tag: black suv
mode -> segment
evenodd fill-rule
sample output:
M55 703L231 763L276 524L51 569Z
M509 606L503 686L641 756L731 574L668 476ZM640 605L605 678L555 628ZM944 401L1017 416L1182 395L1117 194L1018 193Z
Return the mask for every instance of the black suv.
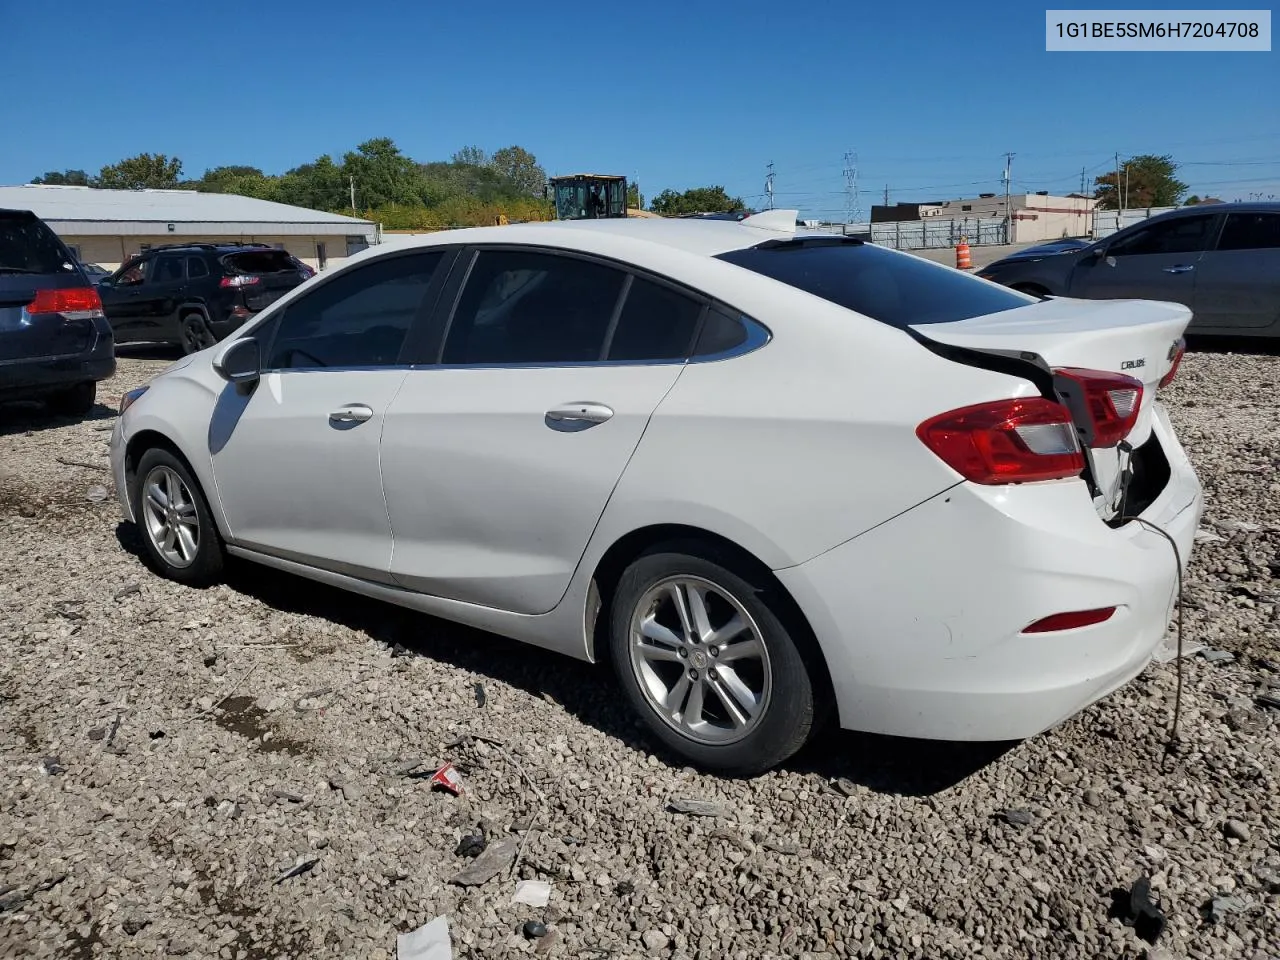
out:
M74 416L88 415L95 402L97 382L111 377L115 373L114 341L97 292L65 244L31 211L0 209L0 400L43 399L54 412Z
M241 326L246 320L313 275L313 271L285 251L262 244L218 244L192 243L157 246L123 264L117 271L98 283L102 301L117 342L155 342L176 344L189 354L213 345Z

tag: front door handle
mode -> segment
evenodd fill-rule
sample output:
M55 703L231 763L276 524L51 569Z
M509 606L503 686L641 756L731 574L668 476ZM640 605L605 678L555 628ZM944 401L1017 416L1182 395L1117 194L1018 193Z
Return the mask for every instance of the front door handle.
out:
M550 428L564 432L572 432L586 429L604 422L614 416L614 411L606 405L593 402L573 402L551 409L545 413L545 422Z
M352 424L365 422L373 417L374 412L369 406L362 404L349 404L330 413L328 418L332 422L342 424Z
M1174 274L1178 274L1190 272L1195 269L1193 265L1177 265L1163 268L1163 272Z

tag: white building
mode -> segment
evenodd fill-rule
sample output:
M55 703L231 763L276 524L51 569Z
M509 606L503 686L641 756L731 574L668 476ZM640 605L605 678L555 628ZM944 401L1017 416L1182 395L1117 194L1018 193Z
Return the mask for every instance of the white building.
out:
M172 189L110 190L71 186L25 185L0 187L0 208L30 210L47 223L84 263L96 263L109 270L150 247L181 242L257 242L284 249L320 271L379 241L379 225L370 221L241 196Z

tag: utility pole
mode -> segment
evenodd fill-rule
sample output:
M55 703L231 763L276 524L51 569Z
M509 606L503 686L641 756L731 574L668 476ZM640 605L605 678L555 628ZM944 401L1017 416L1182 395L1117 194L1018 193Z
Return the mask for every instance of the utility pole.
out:
M1086 185L1086 168L1082 166L1080 189L1081 196L1085 195Z
M767 199L767 209L771 210L774 209L774 162L767 163L767 172L765 188Z
M859 221L861 217L860 202L857 179L857 153L847 152L844 154L845 200L846 223L853 223Z
M1122 229L1123 205L1123 198L1121 192L1120 164L1118 151L1115 155L1115 184L1116 206L1117 211L1116 220L1116 226L1117 230Z
M1011 164L1015 154L1011 152L1006 152L1006 166L1004 171L1005 191L1005 244L1013 242L1011 202Z
M889 206L889 200L890 192L889 185L887 184L885 185L883 199L885 207Z
M354 216L356 212L355 186L354 183L354 175L349 178L351 208Z

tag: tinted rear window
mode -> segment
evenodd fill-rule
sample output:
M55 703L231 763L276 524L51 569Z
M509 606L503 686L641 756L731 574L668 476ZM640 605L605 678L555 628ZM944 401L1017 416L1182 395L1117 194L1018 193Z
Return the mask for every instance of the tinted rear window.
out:
M67 252L52 230L40 220L27 215L0 214L0 273L10 272L40 274L50 274L70 272L74 270Z
M915 257L904 256L871 244L796 241L769 244L722 254L718 258L782 282L889 325L901 328L911 325L952 322L1026 306L1033 299Z
M287 252L273 249L227 255L223 259L224 263L237 272L251 274L265 274L298 271L298 265Z

